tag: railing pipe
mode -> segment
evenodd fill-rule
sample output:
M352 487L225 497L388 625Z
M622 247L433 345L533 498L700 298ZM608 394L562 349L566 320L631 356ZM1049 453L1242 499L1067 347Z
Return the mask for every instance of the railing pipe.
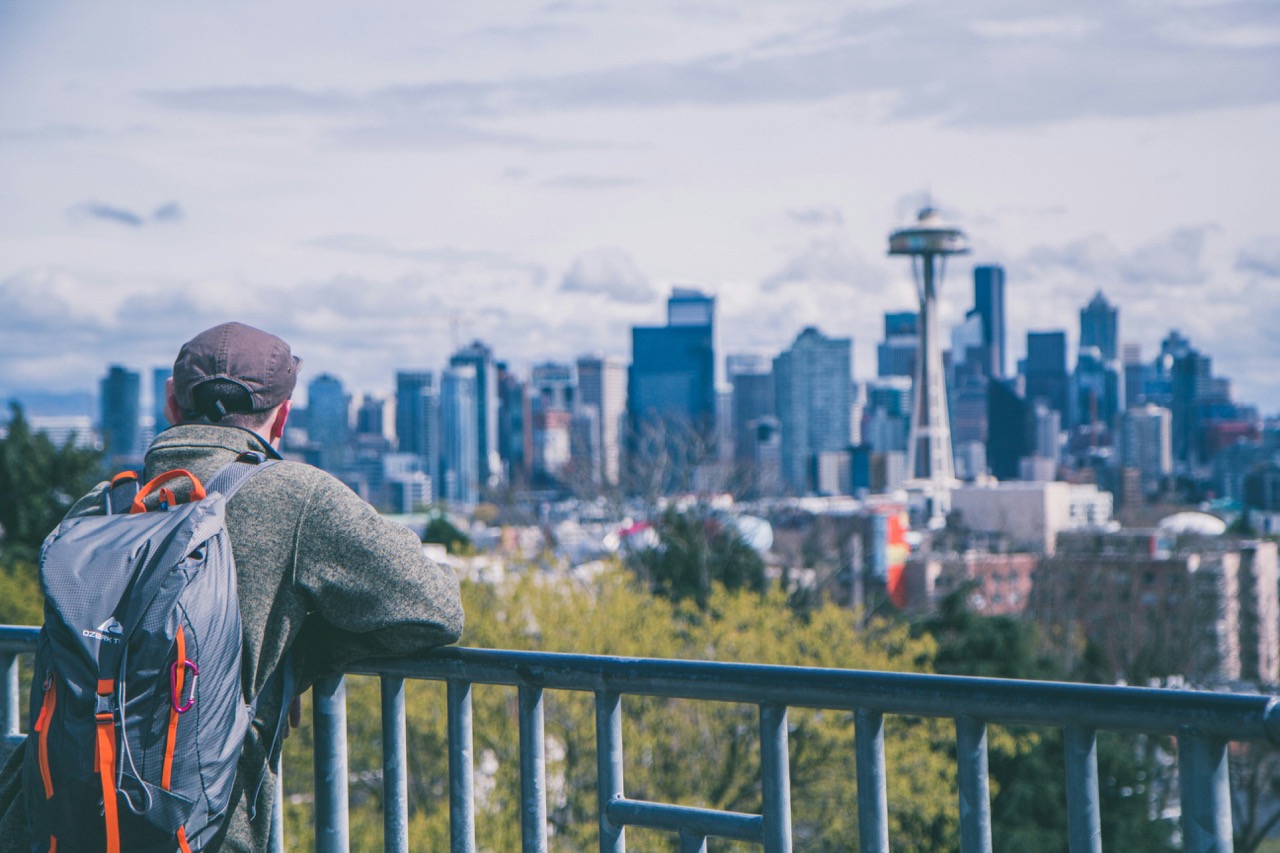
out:
M284 791L281 755L277 759L274 769L275 775L274 793L271 818L271 829L268 844L268 853L285 853L284 828L283 812L284 808Z
M408 853L408 791L406 713L403 678L384 676L381 680L382 755L384 802L384 850L388 853Z
M1068 840L1070 853L1101 853L1101 823L1099 799L1096 734L1093 730L1072 725L1064 728L1065 766L1067 786L1068 826Z
M620 798L610 801L608 808L610 819L619 824L631 825L677 832L683 831L702 836L711 836L753 842L757 844L764 844L764 822L762 816L733 812Z
M761 771L763 787L763 808L764 846L766 853L790 853L792 848L789 758L787 708L783 705L762 704L760 709Z
M611 802L624 796L624 758L622 733L621 696L616 692L600 691L595 694L596 735L597 741L597 794L599 817L599 843L600 853L625 853L625 826L613 823L609 818L608 809Z
M862 853L889 853L886 779L883 724L883 714L866 709L859 709L855 714L855 747L860 849Z
M315 742L315 843L317 853L349 853L348 801L348 777L345 680L341 676L322 679L313 688L313 718Z
M1098 730L1175 735L1188 726L1204 734L1230 740L1266 740L1280 745L1280 701L1270 696L986 678L699 661L609 657L571 654L443 647L424 657L370 660L353 665L351 672L444 680L457 679L512 686L524 685L590 692L606 690L629 694L855 711L862 708L903 715L951 718L959 714L1009 724L1061 726L1065 720Z
M450 680L447 684L449 760L451 853L475 853L474 776L471 682Z
M955 721L957 740L957 767L959 787L959 811L961 827L961 853L992 853L988 772L987 731L985 721L966 716L958 716Z
M522 841L524 853L547 853L544 722L542 689L536 687L520 686L519 691L519 729L521 769L522 817Z
M1187 730L1178 740L1180 793L1182 814L1183 849L1189 853L1229 853L1233 848L1233 843L1226 741Z

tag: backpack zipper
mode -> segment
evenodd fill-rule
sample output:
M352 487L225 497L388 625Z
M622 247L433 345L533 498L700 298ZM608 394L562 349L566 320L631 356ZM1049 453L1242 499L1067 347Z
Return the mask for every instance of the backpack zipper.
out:
M47 672L43 688L44 692L41 710L35 725L35 730L39 733L38 742L38 749L39 767L44 787L46 799L51 799L53 795L53 787L48 755L48 737L52 715L56 706L56 684L52 670Z

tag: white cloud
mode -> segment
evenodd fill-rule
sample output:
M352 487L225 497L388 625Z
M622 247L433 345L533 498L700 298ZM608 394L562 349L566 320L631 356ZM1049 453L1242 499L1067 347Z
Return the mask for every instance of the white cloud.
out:
M1239 249L1235 263L1235 269L1242 271L1255 273L1274 278L1280 278L1280 235L1268 235L1255 238Z
M656 292L636 265L632 257L624 250L614 247L604 247L583 253L576 257L562 279L560 291L570 293L600 294L619 302L640 304L649 303L655 298Z
M1079 16L1070 16L989 19L971 22L970 28L981 37L992 39L1026 40L1049 39L1078 39L1098 29L1101 25L1099 21Z

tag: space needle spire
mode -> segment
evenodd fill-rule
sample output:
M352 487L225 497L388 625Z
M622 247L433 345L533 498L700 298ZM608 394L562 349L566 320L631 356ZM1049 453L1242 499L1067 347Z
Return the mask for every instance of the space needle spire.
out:
M959 228L944 221L934 208L928 206L920 210L915 224L892 231L889 240L889 254L910 256L920 306L918 324L919 345L914 380L912 417L907 459L908 489L924 495L927 515L932 527L943 523L950 508L950 493L956 484L945 379L943 371L937 313L937 298L945 272L946 256L968 252L967 238Z

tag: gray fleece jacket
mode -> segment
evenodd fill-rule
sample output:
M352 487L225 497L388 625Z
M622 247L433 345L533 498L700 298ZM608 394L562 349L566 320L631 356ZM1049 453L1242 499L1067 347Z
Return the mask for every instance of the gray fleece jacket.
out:
M261 691L255 721L246 738L224 838L207 849L224 853L263 853L267 848L275 786L267 755L273 726L285 701L279 679L272 678L289 650L293 651L301 688L355 660L375 656L402 655L457 641L464 623L456 574L425 558L419 539L407 528L386 520L338 480L314 467L286 460L253 476L229 502L226 517L237 568L244 638L242 679L248 696ZM143 482L171 469L187 469L204 483L243 450L269 451L264 441L252 432L233 427L195 424L175 426L157 436L146 455ZM21 786L20 747L0 772L0 852L31 850ZM73 507L71 514L99 513L105 482ZM246 791L265 771L269 774L260 788L252 821ZM181 500L184 481L173 481Z

